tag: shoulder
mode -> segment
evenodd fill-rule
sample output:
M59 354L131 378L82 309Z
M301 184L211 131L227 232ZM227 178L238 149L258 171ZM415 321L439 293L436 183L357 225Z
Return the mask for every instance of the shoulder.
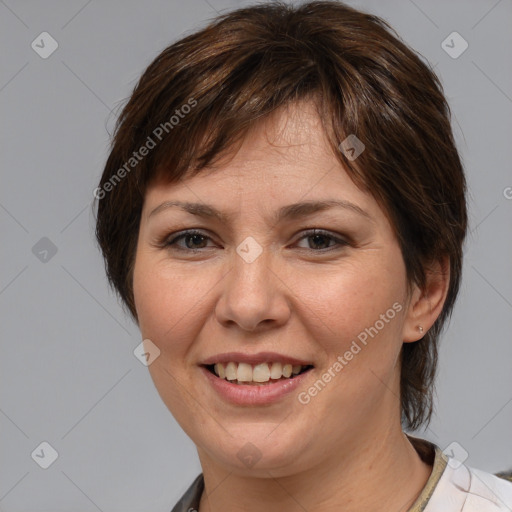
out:
M199 509L199 505L202 493L204 489L204 480L202 472L195 479L180 499L173 508L171 512L195 512Z
M448 463L426 507L423 512L446 512L450 511L471 512L503 512L512 510L512 482L506 480L490 473L464 465L452 458L448 458Z

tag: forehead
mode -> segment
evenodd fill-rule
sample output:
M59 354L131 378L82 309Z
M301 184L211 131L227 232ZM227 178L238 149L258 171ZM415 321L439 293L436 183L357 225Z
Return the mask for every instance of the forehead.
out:
M320 118L312 101L301 101L279 109L260 122L253 125L248 131L239 150L235 153L229 154L218 162L215 167L222 168L228 173L259 166L275 168L282 170L285 166L290 173L295 168L298 174L304 175L304 168L315 170L319 163L324 164L328 162L334 164L337 160L330 147Z
M225 211L256 208L274 211L286 204L312 200L345 200L358 204L364 210L375 209L373 198L354 184L330 145L314 103L303 101L278 110L272 115L251 127L245 135L240 147L221 158L212 166L202 170L194 176L186 176L178 183L166 183L162 181L151 184L146 191L145 206L146 214L159 203L173 199L216 204L221 209Z

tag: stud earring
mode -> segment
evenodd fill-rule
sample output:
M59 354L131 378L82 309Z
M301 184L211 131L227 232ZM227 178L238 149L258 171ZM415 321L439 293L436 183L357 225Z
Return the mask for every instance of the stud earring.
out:
M422 325L418 326L418 329L420 333L423 333L424 330L422 326L420 326Z

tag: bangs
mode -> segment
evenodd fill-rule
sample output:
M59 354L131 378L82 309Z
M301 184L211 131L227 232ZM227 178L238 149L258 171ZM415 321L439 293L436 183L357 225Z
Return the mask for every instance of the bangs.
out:
M155 180L163 180L171 183L195 175L204 168L213 166L221 159L238 148L249 131L279 109L304 100L311 100L316 104L325 132L331 135L334 122L332 109L325 106L326 96L331 91L323 91L318 71L311 60L306 62L297 55L293 58L288 53L288 66L270 66L272 61L281 60L278 47L275 52L265 52L238 60L228 52L215 56L216 64L208 63L208 67L224 69L224 73L214 72L206 83L201 71L192 78L178 74L169 86L162 89L147 107L149 114L139 121L132 136L144 146L146 140L153 148L144 164L137 169L137 180L143 193L148 182ZM333 141L333 151L336 151L336 141Z

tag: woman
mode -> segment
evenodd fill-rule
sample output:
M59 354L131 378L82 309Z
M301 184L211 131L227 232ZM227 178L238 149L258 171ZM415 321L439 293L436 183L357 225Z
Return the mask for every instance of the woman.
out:
M105 258L108 277L140 328L150 374L163 401L196 446L203 471L173 510L316 511L508 511L512 505L512 484L493 475L464 466L429 442L403 433L428 423L432 412L432 394L440 331L451 313L460 286L463 243L467 227L464 172L451 133L450 112L437 77L380 19L335 2L314 2L295 7L276 3L237 10L165 49L145 71L119 119L112 148L96 194L98 201L97 238Z

